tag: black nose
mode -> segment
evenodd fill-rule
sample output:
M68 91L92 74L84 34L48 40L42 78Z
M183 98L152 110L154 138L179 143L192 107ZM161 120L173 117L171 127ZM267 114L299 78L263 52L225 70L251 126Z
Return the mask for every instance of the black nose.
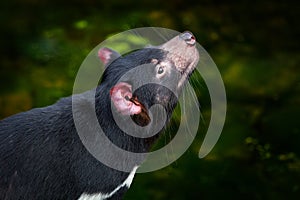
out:
M194 45L196 42L196 40L194 36L191 32L187 31L184 32L179 35L180 38L184 40L187 44L192 45Z

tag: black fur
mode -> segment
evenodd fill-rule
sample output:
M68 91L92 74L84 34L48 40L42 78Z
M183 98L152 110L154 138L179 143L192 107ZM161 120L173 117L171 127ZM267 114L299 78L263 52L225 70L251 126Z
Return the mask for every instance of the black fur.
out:
M0 199L10 200L25 199L35 200L36 199L51 200L62 199L71 200L78 199L82 193L92 194L95 193L109 193L126 179L129 173L118 171L110 168L101 163L90 154L83 145L78 135L74 124L72 112L72 97L68 97L60 100L53 105L46 107L33 109L29 111L17 114L0 121ZM143 49L119 58L109 66L108 66L96 91L95 103L98 120L102 128L111 141L123 149L135 152L147 152L158 136L157 135L150 138L142 139L127 135L118 128L112 117L109 91L115 85L117 81L124 73L138 65L149 63L152 58L160 60L164 59L165 53L158 49ZM164 105L167 111L169 118L177 101L176 97L167 89L161 86L154 84L149 84L135 91L134 96L137 96L144 105L148 108L155 103L160 103ZM88 124L89 117L89 112L94 110L92 100L81 94L76 98L80 108L77 112L82 112L83 122ZM120 199L127 188L123 187L112 199ZM156 102L154 95L162 95L165 97L163 102ZM149 68L144 72L150 73L154 69Z

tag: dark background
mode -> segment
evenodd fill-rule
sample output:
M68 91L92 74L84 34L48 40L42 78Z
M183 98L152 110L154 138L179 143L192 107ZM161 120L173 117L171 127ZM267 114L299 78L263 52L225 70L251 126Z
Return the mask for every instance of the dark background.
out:
M137 175L135 180L125 199L177 199L296 199L300 198L300 113L299 24L299 4L286 1L257 1L253 0L229 1L214 0L196 1L181 0L167 1L150 0L142 1L125 0L123 1L109 0L104 1L88 0L63 1L59 0L12 0L0 2L0 118L33 108L52 104L61 97L71 95L76 73L82 61L93 48L109 36L132 28L152 26L169 28L179 31L189 30L193 32L202 46L207 50L219 68L225 84L228 101L228 110L225 127L219 140L213 151L203 159L199 159L197 155L209 121L203 121L204 128L200 130L196 139L185 155L168 167L155 172ZM209 116L209 99L204 88L200 100L204 118Z

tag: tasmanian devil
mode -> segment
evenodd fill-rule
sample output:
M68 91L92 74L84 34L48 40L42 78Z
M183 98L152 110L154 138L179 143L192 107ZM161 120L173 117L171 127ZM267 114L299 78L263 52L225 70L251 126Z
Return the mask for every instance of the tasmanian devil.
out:
M97 160L87 149L80 138L73 115L80 115L79 125L86 127L87 135L94 130L95 125L90 120L93 113L106 136L113 144L126 151L138 153L149 152L152 145L158 137L159 133L147 137L146 131L136 135L130 135L116 122L118 117L130 126L143 127L149 130L161 119L150 109L154 105L159 104L165 109L166 119L169 119L178 100L175 92L179 93L198 63L199 55L197 50L195 37L189 32L183 32L160 46L152 46L141 49L122 56L112 50L105 48L100 49L98 54L101 60L107 65L99 85L94 91L92 100L86 94L78 94L60 100L51 106L33 109L29 111L17 114L0 121L0 199L11 200L25 199L32 200L41 199L45 200L72 199L86 200L91 199L121 199L125 191L129 188L135 172L141 162L134 163L131 171L123 171L112 168ZM107 149L99 145L102 154L108 154ZM91 134L97 135L97 131Z

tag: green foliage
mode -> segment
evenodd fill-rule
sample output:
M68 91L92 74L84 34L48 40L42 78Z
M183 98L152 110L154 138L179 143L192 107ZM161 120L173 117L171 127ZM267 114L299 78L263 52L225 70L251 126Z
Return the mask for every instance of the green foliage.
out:
M222 1L185 1L181 0L171 1L146 0L139 3L135 1L93 1L95 0L66 2L60 1L13 0L0 2L1 51L0 58L0 118L35 107L50 105L60 98L71 94L76 73L87 54L106 37L127 29L146 26L156 26L174 29L179 31L190 30L195 34L199 42L210 54L219 68L225 83L228 100L228 111L224 130L214 150L204 159L199 159L197 155L210 119L210 101L205 84L200 78L199 74L193 75L192 84L200 101L203 121L196 139L184 156L167 168L147 174L138 174L130 190L124 199L179 199L297 199L300 195L300 129L299 116L300 112L299 25L299 7L296 3L281 1L277 3L269 1L230 1L226 3ZM163 145L172 135L166 135L167 140L163 137L159 144ZM128 47L116 44L121 52ZM133 42L141 43L133 38Z

